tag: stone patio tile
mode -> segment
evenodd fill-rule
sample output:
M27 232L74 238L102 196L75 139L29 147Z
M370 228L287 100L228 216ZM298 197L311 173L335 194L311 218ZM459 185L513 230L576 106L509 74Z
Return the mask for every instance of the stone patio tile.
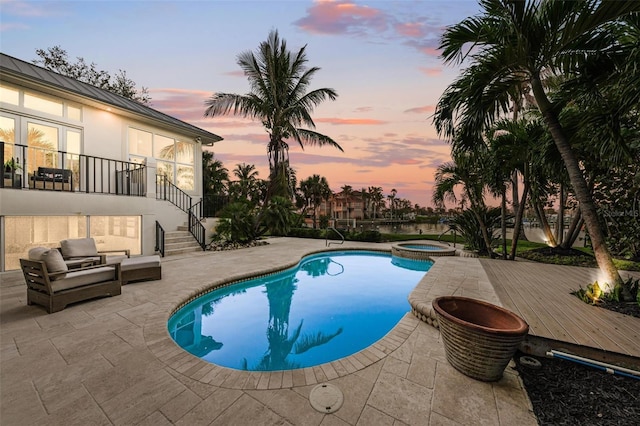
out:
M249 425L253 426L272 425L292 425L290 423L267 407L244 393L234 401L232 405L221 413L208 411L206 416L197 419L215 419L210 426ZM194 421L190 418L188 423L178 422L178 425L183 425L194 426L202 424L209 424L209 423Z
M88 394L87 390L82 385L82 381L96 375L111 371L113 367L105 358L96 353L94 356L76 363L57 370L48 374L43 374L39 377L34 378L34 385L37 390L41 400L48 412L53 412L66 405L72 405L73 401L86 397Z
M265 392L253 392L251 396L275 413L289 422L296 425L318 425L322 420L324 414L317 411L312 407L308 399L291 390L282 389Z
M333 414L350 424L355 424L360 416L364 409L374 386L374 383L356 375L349 375L329 382L336 386L342 391L344 399L342 407Z
M431 403L434 391L403 378L388 373L382 372L374 387L367 404L395 418L408 424L415 425L427 424L429 418Z
M375 382L378 378L382 369L384 363L381 360L367 367L359 370L354 374L365 379L371 382Z
M37 392L31 380L25 379L18 381L13 381L9 384L3 380L0 381L0 410L1 416L0 420L3 425L21 425L27 422L35 424L46 424L47 414L41 402Z
M133 323L141 326L145 324L146 321L149 314L156 312L158 310L158 306L154 303L147 302L143 304L119 311L118 314L127 319Z
M173 422L169 421L163 414L157 411L155 411L152 413L143 420L135 426L169 426L173 424Z
M139 352L135 351L130 353L125 362L118 364L111 370L94 376L83 381L83 384L96 400L100 404L113 398L135 385L148 376L164 370L160 368L161 364L148 352Z
M385 359L384 360L382 371L390 373L405 378L407 374L410 364L396 358L390 356Z
M33 367L46 365L48 372L66 368L67 364L64 359L56 349L50 342L45 340L38 343L30 345L26 348L22 349L18 348L21 355L7 360L3 359L0 365L0 380L3 388L10 385L15 382L18 382L32 378L39 377L42 373L42 369Z
M148 414L161 408L169 401L182 393L186 389L184 385L167 373L161 370L152 374L148 374L142 378L135 384L117 395L101 404L101 407L115 425L130 425L142 421Z
M297 369L292 371L293 386L295 387L300 386L304 386L306 385L305 374L304 370L300 369Z
M68 363L76 362L93 354L98 353L102 353L108 358L108 354L115 356L124 351L132 349L130 345L111 332L94 333L90 328L80 330L50 339L60 353Z
M342 420L338 417L333 414L328 414L324 416L320 426L349 426L349 423L347 423Z
M96 426L107 425L111 426L112 424L100 407L87 393L83 398L78 399L67 405L62 407L47 417L45 424L49 425L76 426L94 425Z
M449 365L444 363L437 364L432 410L458 422L464 424L489 425L493 426L499 424L498 412L491 384L472 379L459 372Z
M432 389L434 388L437 361L427 356L420 353L414 353L406 375L407 379L427 388Z
M463 424L457 422L446 417L439 413L432 411L428 425L431 426L463 426Z
M136 348L146 348L146 343L144 337L143 331L140 327L133 326L121 328L114 330L114 334L116 335L133 347Z
M394 418L374 408L367 405L362 412L355 426L393 426L394 422Z
M537 426L538 423L534 414L533 411L525 411L521 406L513 405L506 401L498 399L496 401L498 409L499 424L505 426L513 425L524 426Z
M182 417L198 404L202 402L202 398L200 397L189 389L185 389L183 392L172 398L162 406L160 407L159 412L171 422L175 422Z
M192 426L201 425L208 425L232 405L237 400L244 394L240 390L234 390L219 389L197 405L187 413L182 418L175 422L176 425Z

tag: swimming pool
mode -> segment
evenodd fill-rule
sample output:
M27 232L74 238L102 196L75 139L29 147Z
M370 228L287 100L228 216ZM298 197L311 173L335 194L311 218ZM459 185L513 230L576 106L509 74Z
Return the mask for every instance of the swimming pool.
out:
M206 361L233 369L257 371L275 371L315 366L351 355L375 343L391 330L409 310L407 296L431 266L432 262L402 260L400 266L393 263L389 253L366 251L331 251L304 257L297 266L277 273L224 286L197 298L180 309L168 321L169 334L179 346Z

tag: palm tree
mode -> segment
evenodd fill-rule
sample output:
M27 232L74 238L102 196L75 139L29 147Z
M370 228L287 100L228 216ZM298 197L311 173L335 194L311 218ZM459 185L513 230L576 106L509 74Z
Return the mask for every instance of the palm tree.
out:
M233 171L234 176L238 178L237 185L238 195L237 193L238 198L245 200L253 200L255 193L259 172L256 170L255 165L243 163L241 164L237 164L235 169Z
M383 191L381 187L375 187L371 186L368 188L369 196L371 202L373 211L372 214L372 218L375 219L377 218L377 211L383 203L384 198Z
M313 211L313 228L316 228L317 218L317 208L319 207L323 200L328 201L332 193L326 178L315 174L307 179L300 182L300 190L305 201L305 207L311 204Z
M353 194L353 189L351 185L344 185L341 189L341 193L347 206L347 222L348 222L350 218L351 202L351 198Z
M592 238L596 260L610 283L623 284L605 242L604 233L598 219L597 210L581 169L579 159L571 145L566 131L559 119L559 106L549 96L542 84L545 71L568 76L576 72L594 56L604 59L620 54L623 47L605 27L630 13L640 11L640 2L632 1L611 2L594 0L576 1L532 1L481 0L480 4L484 10L482 15L468 18L446 30L441 39L442 56L446 62L461 62L469 56L471 63L457 80L446 89L437 106L434 121L438 132L453 138L457 132L459 141L473 145L483 130L508 110L510 97L526 86L531 87L533 96L563 160L587 227Z
M202 155L203 161L203 194L224 195L227 189L227 183L229 179L228 171L220 160L214 160L214 154L209 151L203 151Z
M485 205L483 196L484 186L482 175L482 165L484 162L478 156L462 153L454 153L454 161L441 164L437 169L435 175L435 186L432 198L435 205L439 207L444 207L444 201L458 202L458 197L456 194L456 188L462 187L462 193L461 206L466 202L469 202L471 211L479 226L489 255L492 255L492 238L489 234L482 214L487 210Z
M342 151L342 147L331 138L315 131L315 125L310 114L316 106L327 99L334 100L338 97L335 90L326 87L306 92L312 78L320 68L316 67L307 68L306 45L294 54L288 50L285 40L280 39L277 30L272 30L266 41L261 43L257 52L245 51L238 56L237 62L249 80L251 91L245 95L222 93L216 93L206 101L205 117L212 117L231 114L261 120L269 135L268 152L271 182L277 182L278 176L284 174L289 165L287 140L294 139L303 150L305 146L332 146ZM290 197L293 192L291 188L288 194L279 194Z

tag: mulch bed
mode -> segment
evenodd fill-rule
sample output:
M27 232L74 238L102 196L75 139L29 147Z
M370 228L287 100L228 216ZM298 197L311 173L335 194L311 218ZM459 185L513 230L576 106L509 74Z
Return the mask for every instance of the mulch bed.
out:
M554 358L528 357L537 359L542 365L538 370L520 362L523 353L516 353L515 358L517 368L533 406L534 411L540 425L635 425L640 424L640 380L612 374L570 361Z

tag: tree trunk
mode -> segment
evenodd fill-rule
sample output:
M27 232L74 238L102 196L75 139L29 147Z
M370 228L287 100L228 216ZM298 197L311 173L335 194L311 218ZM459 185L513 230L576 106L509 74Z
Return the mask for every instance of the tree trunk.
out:
M592 240L594 254L599 267L605 275L608 282L612 287L618 285L622 285L622 295L624 299L631 298L630 290L624 286L605 241L605 236L599 222L596 207L585 179L580 168L578 160L567 138L551 103L547 97L540 80L539 76L532 76L531 81L532 87L537 103L565 165L588 231Z
M544 209L539 199L537 199L531 204L533 204L536 214L540 223L540 226L544 233L547 239L547 243L552 247L557 246L557 242L548 222L545 214Z
M507 240L506 236L507 232L506 223L506 190L503 190L501 200L501 223L502 245L502 252L503 252L502 256L505 261L507 258Z
M520 206L516 214L514 226L514 230L512 240L511 251L510 256L510 260L515 260L516 256L518 237L521 226L525 203L529 190L530 186L528 182L524 182L523 193L521 201Z
M519 187L518 172L514 170L511 177L512 187L512 203L514 214L517 212L520 207L519 194ZM524 227L520 227L520 231L518 235L518 239L524 241L529 241L524 231Z
M559 187L560 198L556 224L556 240L560 243L561 247L564 240L564 218L565 208L566 194L565 185L561 183Z

